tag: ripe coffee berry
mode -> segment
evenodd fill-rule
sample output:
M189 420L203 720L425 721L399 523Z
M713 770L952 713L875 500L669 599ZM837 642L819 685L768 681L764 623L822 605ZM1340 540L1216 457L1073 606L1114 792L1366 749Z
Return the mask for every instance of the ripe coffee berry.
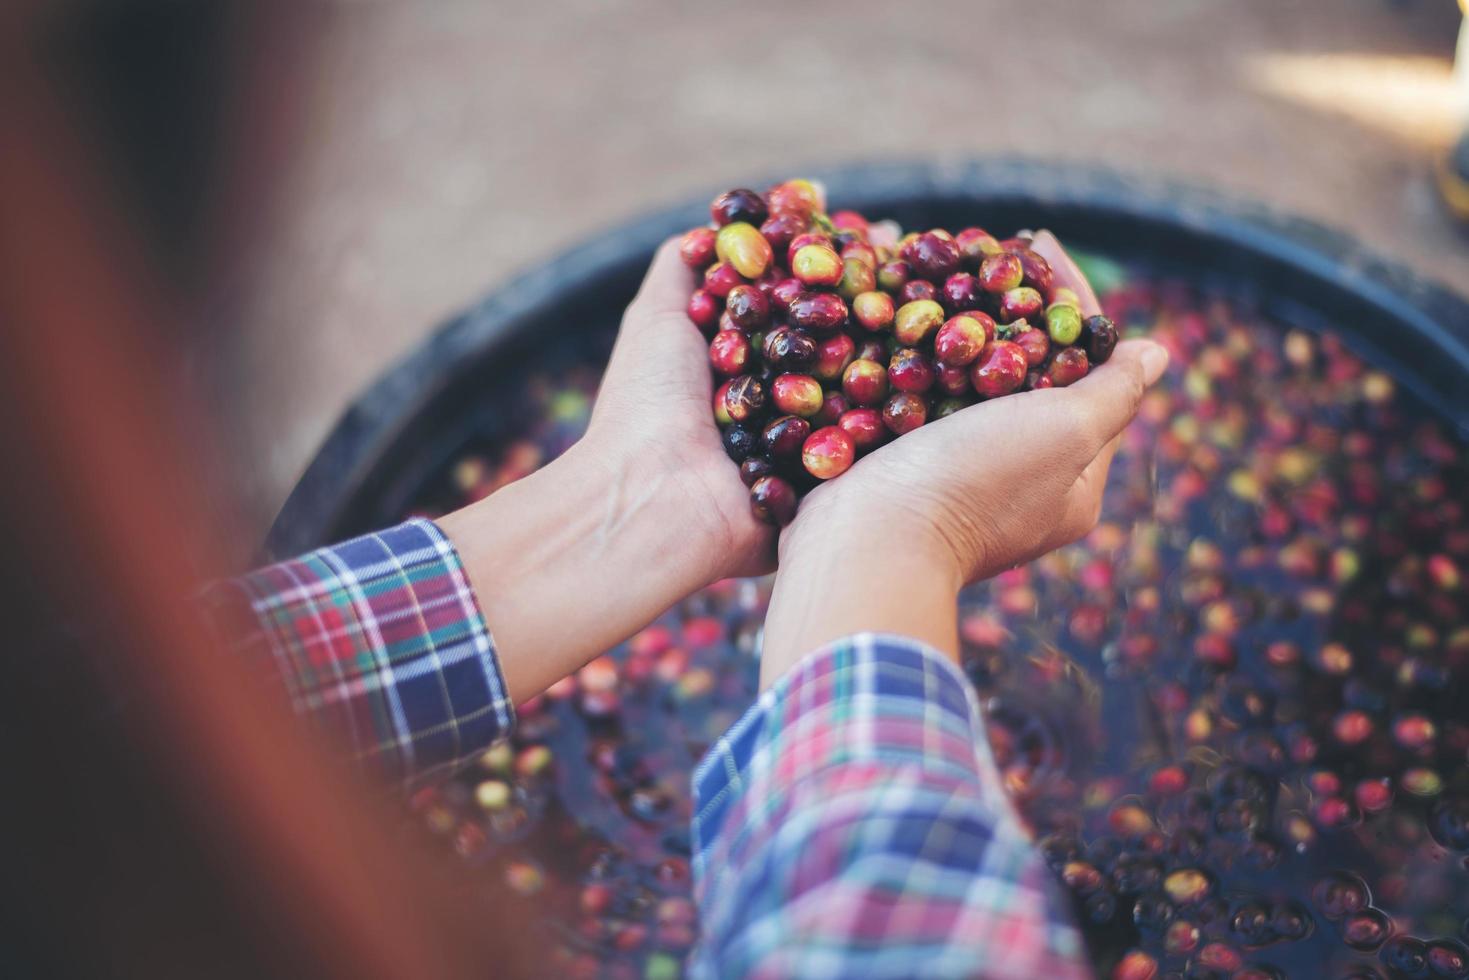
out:
M880 412L872 408L855 408L844 413L838 421L839 427L850 436L859 453L872 449L886 440L888 434Z
M892 395L883 405L882 414L884 423L894 435L900 436L923 425L927 419L927 401L915 393L901 391Z
M770 319L770 302L756 286L741 284L732 288L726 298L726 312L735 325L746 330L757 329L766 325Z
M1018 345L1010 341L998 340L988 345L975 363L971 372L971 379L977 393L983 397L990 398L1012 393L1019 389L1025 379L1027 364L1024 353Z
M846 210L827 217L822 188L806 180L789 180L761 195L744 188L723 193L711 204L712 225L690 230L680 242L680 259L701 278L687 305L689 319L709 338L710 369L718 382L712 409L727 450L751 492L751 508L761 520L784 524L794 515L801 492L845 472L857 454L873 452L890 439L991 397L1072 384L1110 356L1119 338L1114 323L1102 315L1084 316L1075 290L1057 284L1053 269L1025 237L1001 239L973 226L952 234L941 227L899 236L890 221L871 226L863 215Z
M843 375L842 384L843 391L853 404L860 406L871 406L880 403L886 394L888 387L888 379L887 372L880 363L873 360L858 359L849 364Z
M717 226L726 226L735 222L743 222L758 225L764 221L768 213L766 202L758 193L747 189L734 189L720 195L711 203L711 214Z
M994 322L984 313L969 313L954 316L942 325L935 336L934 343L935 359L942 365L962 367L972 363L981 353L994 329Z
M762 431L759 441L766 455L773 460L793 458L799 454L812 430L811 425L806 419L792 415L787 415L776 419L767 424Z
M839 426L829 426L812 433L806 440L801 455L803 465L808 473L820 480L832 479L846 471L855 460L856 446L851 436Z

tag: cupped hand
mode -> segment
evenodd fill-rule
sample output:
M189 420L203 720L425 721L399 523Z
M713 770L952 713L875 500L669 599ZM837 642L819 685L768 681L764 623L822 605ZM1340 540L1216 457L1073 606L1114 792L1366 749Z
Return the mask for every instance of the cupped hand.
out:
M982 579L1078 539L1096 524L1110 464L1122 431L1135 415L1145 391L1164 371L1168 356L1162 347L1144 339L1121 342L1110 359L1072 386L1024 392L986 401L924 426L871 452L839 478L810 492L781 543L782 556L805 543L838 534L838 526L882 528L884 535L950 565L963 583ZM1057 283L1077 291L1085 317L1101 312L1092 289L1052 234L1042 231L1033 247L1051 262Z
M755 519L737 469L723 450L720 433L712 415L713 385L709 368L708 343L686 315L687 301L694 287L694 276L680 259L676 237L660 245L638 295L627 309L592 413L586 443L615 458L617 468L635 478L672 481L682 487L667 518L688 527L690 552L715 557L715 577L764 574L775 568L775 530Z
M780 566L764 633L761 686L768 686L809 651L846 635L862 631L903 634L957 658L957 594L960 587L1021 563L1082 537L1098 520L1107 473L1121 433L1136 414L1145 391L1167 367L1167 352L1151 341L1131 340L1119 344L1111 358L1072 386L1019 393L979 403L909 433L871 452L843 474L809 493L780 539ZM1052 263L1058 283L1076 290L1085 315L1100 312L1094 293L1054 237L1042 232L1033 246Z

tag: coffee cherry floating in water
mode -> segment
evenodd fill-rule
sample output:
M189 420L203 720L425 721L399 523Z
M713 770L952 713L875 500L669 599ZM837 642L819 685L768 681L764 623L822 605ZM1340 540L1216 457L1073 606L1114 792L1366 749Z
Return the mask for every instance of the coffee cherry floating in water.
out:
M823 412L828 395L841 394L855 407L876 409L888 438L900 436L982 400L1026 390L1066 387L1106 361L1117 341L1117 328L1106 315L1084 316L1073 290L1056 284L1053 269L1023 238L999 240L981 228L963 228L957 235L940 228L877 238L867 217L849 210L827 216L823 191L812 182L791 179L762 194L743 188L727 191L711 202L711 226L690 229L680 241L680 257L703 277L688 306L689 318L710 339L709 366L724 386L713 411L719 425L759 429L768 411L814 420L818 430L835 426L845 410ZM805 468L818 479L831 479L850 465L844 452L829 454L819 442ZM752 509L761 520L785 523L795 510L751 497ZM872 451L882 440L867 430L865 416L850 424L857 451ZM732 458L742 465L750 458L744 435L725 439Z

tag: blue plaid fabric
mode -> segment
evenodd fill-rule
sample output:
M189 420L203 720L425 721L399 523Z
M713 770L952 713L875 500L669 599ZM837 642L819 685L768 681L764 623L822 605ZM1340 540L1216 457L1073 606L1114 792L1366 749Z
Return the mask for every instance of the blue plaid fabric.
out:
M510 731L514 715L489 633L456 551L436 525L426 520L412 520L397 527L364 536L212 586L203 595L223 642L247 655L268 659L298 712L311 716L348 739L350 748L364 766L390 780L413 781L451 769Z
M980 709L963 674L942 655L905 638L864 634L841 641L803 660L763 696L709 753L695 774L694 873L704 935L691 964L700 977L946 977L1066 978L1090 976L1079 934L1068 920L1057 887L1007 799L985 739Z

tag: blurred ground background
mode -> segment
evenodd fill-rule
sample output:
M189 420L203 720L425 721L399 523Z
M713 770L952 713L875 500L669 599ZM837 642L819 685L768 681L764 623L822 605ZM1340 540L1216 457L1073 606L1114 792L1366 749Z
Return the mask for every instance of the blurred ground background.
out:
M752 1L722 6L599 0L529 4L342 1L326 8L307 80L299 147L275 194L264 258L250 270L229 319L239 321L204 366L241 435L237 485L262 533L338 415L358 391L450 314L524 267L644 209L758 179L861 158L1023 153L1177 176L1255 198L1340 226L1428 274L1469 292L1469 245L1438 211L1430 180L1432 158L1451 142L1457 123L1449 77L1458 13L1453 0L1129 0L1011 3L959 0L904 4Z

